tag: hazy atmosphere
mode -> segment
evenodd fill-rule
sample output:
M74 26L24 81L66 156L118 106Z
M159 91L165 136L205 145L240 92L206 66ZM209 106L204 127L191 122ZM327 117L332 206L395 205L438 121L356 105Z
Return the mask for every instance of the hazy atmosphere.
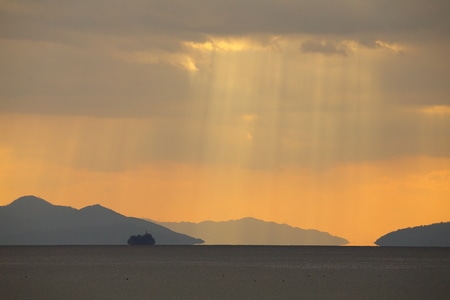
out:
M380 236L395 229L450 220L450 2L445 0L376 1L342 0L246 0L52 1L0 0L0 205L6 205L22 195L34 194L56 204L79 208L98 203L125 215L167 222L215 220L219 221L249 217L324 231L346 238L352 245L371 245Z

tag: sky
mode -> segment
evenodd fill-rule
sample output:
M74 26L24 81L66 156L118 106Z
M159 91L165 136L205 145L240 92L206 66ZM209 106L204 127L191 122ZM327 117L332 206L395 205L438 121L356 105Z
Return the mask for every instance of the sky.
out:
M354 245L370 245L383 234L401 228L450 220L450 2L445 0L238 0L135 0L54 1L0 0L0 205L6 205L22 195L36 195L55 204L79 208L97 203L126 215L162 221L219 221L249 217L323 231L346 238Z

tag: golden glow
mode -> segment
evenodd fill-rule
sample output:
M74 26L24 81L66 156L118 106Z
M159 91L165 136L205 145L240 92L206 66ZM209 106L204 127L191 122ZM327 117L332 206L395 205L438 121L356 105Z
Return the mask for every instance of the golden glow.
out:
M419 112L426 114L433 115L450 115L450 106L438 105L434 105L436 106L430 106L424 107L419 109Z
M353 244L372 244L375 239L386 232L399 228L447 220L450 207L450 159L423 157L418 156L399 159L357 164L342 164L326 171L318 173L308 169L286 168L275 170L252 170L230 165L222 166L162 162L142 165L138 168L116 172L97 172L74 168L61 164L50 164L34 159L26 159L1 147L0 178L3 184L0 188L2 206L25 194L34 194L60 205L67 205L79 208L95 203L99 203L126 215L149 218L161 221L191 221L196 222L208 219L220 221L250 216L304 228L314 228L345 237Z
M406 49L405 47L398 44L390 43L384 41L378 40L374 42L376 43L375 44L382 48L398 53L403 53Z
M254 121L259 117L255 114L245 114L240 117L246 122L250 122Z
M262 45L258 43L254 40L249 38L223 38L211 37L206 41L201 43L188 41L184 42L184 45L191 48L203 51L208 51L231 52L237 52L249 50L253 50L264 49Z

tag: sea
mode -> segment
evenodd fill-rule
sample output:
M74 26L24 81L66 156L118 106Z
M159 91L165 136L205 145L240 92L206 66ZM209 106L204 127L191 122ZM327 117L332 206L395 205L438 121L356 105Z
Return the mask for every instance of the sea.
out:
M450 248L368 247L343 246L339 247L319 246L214 246L201 245L191 246L0 246L0 299L206 299L450 299Z

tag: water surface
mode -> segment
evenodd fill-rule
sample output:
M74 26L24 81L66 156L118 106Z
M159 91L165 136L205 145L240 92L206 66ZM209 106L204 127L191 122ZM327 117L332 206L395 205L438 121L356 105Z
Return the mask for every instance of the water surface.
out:
M450 299L450 248L330 247L290 246L88 246L2 246L0 250L0 299L7 299Z

